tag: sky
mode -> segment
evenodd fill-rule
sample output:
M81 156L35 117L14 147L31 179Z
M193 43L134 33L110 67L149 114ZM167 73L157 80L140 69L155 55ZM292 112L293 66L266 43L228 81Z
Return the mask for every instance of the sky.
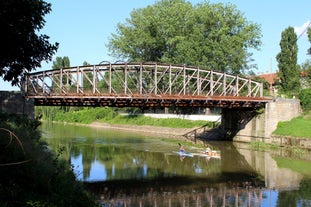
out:
M110 56L107 46L112 33L116 33L117 23L125 23L126 18L130 18L130 14L134 9L143 8L149 5L153 5L158 0L115 0L111 1L95 0L84 1L70 0L45 0L52 4L52 11L45 16L46 23L40 33L50 36L50 43L58 42L60 44L57 53L53 56L53 60L49 63L43 62L41 68L37 68L36 71L48 70L52 68L52 62L57 57L69 56L71 66L77 66L82 65L85 60L91 64L97 64L103 61L115 62L117 60ZM258 65L258 69L254 71L256 74L275 72L277 68L276 54L280 52L279 44L281 39L281 33L290 26L295 28L296 33L299 38L297 43L299 48L298 55L298 65L311 58L311 56L306 54L308 49L311 45L307 38L307 34L303 32L307 26L311 26L311 17L310 12L311 4L310 0L239 0L210 0L209 3L231 3L238 9L249 22L256 23L261 26L262 44L260 51L253 51L253 55L254 63ZM0 77L0 90L20 90L16 87L12 87L9 82L4 82ZM185 0L195 5L205 0Z

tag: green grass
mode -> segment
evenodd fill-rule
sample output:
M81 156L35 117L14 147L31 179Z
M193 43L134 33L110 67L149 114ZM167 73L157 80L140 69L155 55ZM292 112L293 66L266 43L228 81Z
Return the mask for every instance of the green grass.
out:
M58 121L74 123L90 124L94 121L101 120L109 120L114 119L117 115L118 114L111 109L103 107L99 108L86 108L81 110L64 112L62 111L58 111L55 116L54 121Z
M131 115L127 116L121 115L119 115L110 120L105 119L101 120L98 121L100 121L112 124L125 124L143 126L141 125L157 126L161 127L180 128L191 128L205 125L208 123L205 121L195 121L182 119L174 118L165 118L159 119L157 118L147 117L140 115Z
M309 114L304 116L300 116L291 120L292 121L280 122L279 123L276 130L272 133L276 135L289 136L298 137L311 138L311 118L310 116L311 112L309 112Z
M143 116L144 115L121 115L114 111L113 109L104 107L98 108L87 108L77 111L72 111L66 112L58 111L55 116L54 121L68 122L72 123L76 123L89 124L95 121L98 121L103 123L116 124L120 124L135 125L140 126L145 125L162 127L177 128L188 128L199 127L207 124L211 127L213 126L213 122L201 121L202 120L196 121L188 120L184 119L172 118L162 119Z

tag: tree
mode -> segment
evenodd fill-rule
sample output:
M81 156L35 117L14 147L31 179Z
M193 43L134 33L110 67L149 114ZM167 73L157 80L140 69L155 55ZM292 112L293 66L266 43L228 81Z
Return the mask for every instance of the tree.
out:
M89 92L91 93L93 88L93 84L92 86L93 80L93 76L94 76L92 71L90 72L86 72L83 76L83 89L85 92ZM90 64L88 62L84 61L83 64L83 66L89 66Z
M311 63L309 60L309 66L307 70L306 69L307 73L307 79L310 85L311 85ZM311 28L308 28L307 32L308 36L308 39L311 44ZM309 55L311 55L311 47L310 47L307 52L308 52Z
M52 69L55 70L61 69L64 68L69 68L70 66L70 60L68 56L63 56L65 57L56 57L55 61L53 61ZM55 113L52 113L58 110L58 107L44 107L44 109L43 111L49 119L50 117L53 119L55 115ZM71 75L67 76L63 75L62 80L62 85L64 86L68 89L71 87L72 83L72 79ZM62 111L67 112L70 110L70 107L68 106L62 106L61 105L60 110L64 110ZM52 82L52 88L54 92L58 90L60 90L58 86L55 85L55 82Z
M56 51L58 47L58 43L52 44L49 43L49 36L42 34L37 34L38 31L43 28L45 21L43 17L51 11L51 4L47 3L42 0L0 0L0 25L2 38L0 38L0 43L1 47L0 54L0 76L6 81L11 81L11 85L17 85L20 83L22 76L26 73L30 72L36 68L41 66L41 61L51 61L52 56Z
M311 60L307 59L304 63L302 63L300 67L301 67L302 82L301 85L302 83L302 88L310 88L311 86Z
M309 27L307 31L308 39L311 44L311 28ZM310 56L311 54L311 47L310 47L307 52Z
M69 68L70 66L70 60L68 56L63 56L65 57L56 57L55 61L53 61L52 69L55 70L63 68ZM64 76L62 79L62 84L67 85L68 88L71 84L71 79L69 78L68 84L67 82L67 78ZM52 84L52 88L54 88L54 81Z
M297 36L295 32L293 27L289 27L283 31L281 35L281 39L280 44L281 51L277 54L276 58L278 62L278 66L279 70L278 75L280 78L280 84L284 92L297 92L300 87L300 82L299 80L300 76L300 72L299 67L297 64L297 55L298 51L297 40Z
M152 5L145 8L132 11L131 16L124 24L120 23L117 26L117 33L111 35L108 47L112 55L120 59L124 59L128 61L152 61L179 64L183 64L223 71L235 73L240 73L247 69L255 68L257 65L248 65L252 61L249 49L258 49L261 44L260 38L261 36L259 25L247 21L234 5L221 3L213 4L206 2L194 6L190 3L183 0L162 0Z
M63 56L65 57L56 57L55 61L53 61L52 69L57 69L66 68L70 67L70 60L68 56Z

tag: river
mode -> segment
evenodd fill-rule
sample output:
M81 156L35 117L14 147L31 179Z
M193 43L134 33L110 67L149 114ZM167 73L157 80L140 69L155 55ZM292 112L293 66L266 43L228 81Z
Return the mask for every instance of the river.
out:
M194 206L198 207L211 206L311 206L311 152L298 149L290 150L278 147L274 149L256 150L248 144L227 142L205 142L208 146L219 153L220 157L204 157L200 152L204 150L205 146L188 144L185 140L173 140L168 138L137 133L129 131L63 124L43 122L42 127L43 140L56 152L62 151L61 157L70 163L78 179L84 182L86 187L97 195L103 206L166 206L179 207ZM179 143L184 145L185 151L192 153L193 157L183 156L173 153L179 150Z

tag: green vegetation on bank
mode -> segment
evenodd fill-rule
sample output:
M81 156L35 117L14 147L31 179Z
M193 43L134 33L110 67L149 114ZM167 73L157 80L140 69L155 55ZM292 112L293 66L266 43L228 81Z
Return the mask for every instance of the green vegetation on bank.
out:
M42 114L44 120L50 120L64 122L76 123L89 124L95 121L104 123L113 124L124 124L141 126L144 125L164 127L177 128L188 128L199 127L207 124L212 127L214 123L203 121L195 121L183 119L175 118L161 119L148 117L141 115L134 115L136 114L128 115L122 115L116 112L114 108L103 107L93 108L81 108L77 110L73 108L65 112L62 110L47 109L50 111L48 112L44 111L49 107L36 107L36 113Z
M96 206L94 199L84 188L82 182L77 181L72 169L68 162L59 159L62 152L61 148L58 155L53 154L48 148L46 143L40 140L41 135L38 129L40 122L36 120L30 120L25 117L21 117L14 115L0 114L0 170L0 207L24 206L29 207L47 207L92 206Z
M104 107L92 108L76 108L72 107L69 109L62 109L58 107L36 107L36 114L41 114L44 120L49 120L63 122L76 123L89 124L95 121L103 123L114 124L122 124L142 126L143 125L176 128L188 128L199 127L207 124L209 127L213 127L214 122L199 121L195 121L175 118L161 119L148 117L141 115L129 114L131 115L122 115L117 112L115 108ZM277 129L272 133L276 135L298 137L311 138L311 111L303 115L286 122L279 122Z
M311 138L311 111L309 111L309 113L295 118L289 121L283 122L279 122L277 128L272 134L284 136L301 137L306 138Z

